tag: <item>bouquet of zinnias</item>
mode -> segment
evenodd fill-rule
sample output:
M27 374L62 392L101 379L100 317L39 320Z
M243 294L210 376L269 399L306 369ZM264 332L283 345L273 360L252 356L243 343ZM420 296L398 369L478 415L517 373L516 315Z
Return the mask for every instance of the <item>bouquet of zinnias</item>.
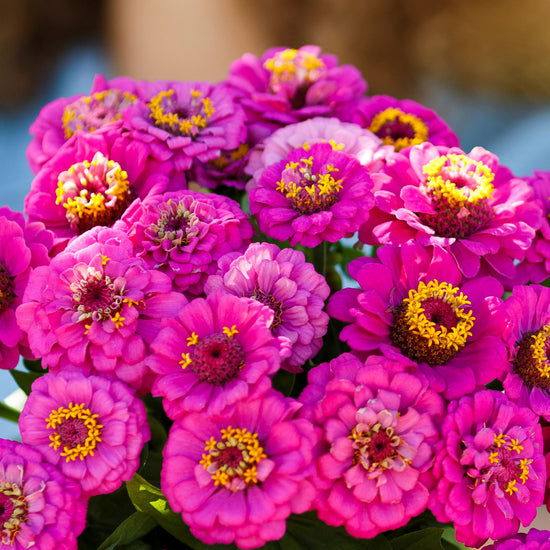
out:
M34 175L22 214L0 207L0 367L9 369L27 397L19 417L21 442L0 440L0 548L173 550L182 548L377 549L480 547L491 539L495 549L550 548L550 533L529 528L541 506L549 503L546 465L550 457L550 325L550 227L548 223L550 174L539 171L520 179L482 146L464 152L455 133L435 112L413 101L366 94L367 85L360 72L311 45L295 49L276 48L236 60L221 83L96 78L89 94L58 99L44 107L32 125L27 157Z

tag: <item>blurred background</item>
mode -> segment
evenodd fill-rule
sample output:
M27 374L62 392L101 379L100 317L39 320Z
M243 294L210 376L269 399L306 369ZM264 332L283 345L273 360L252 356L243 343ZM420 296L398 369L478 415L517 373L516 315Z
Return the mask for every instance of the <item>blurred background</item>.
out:
M530 174L533 169L550 170L550 62L550 36L546 29L550 14L550 3L546 0L475 0L418 0L414 2L399 0L177 0L28 0L0 0L0 167L0 203L21 211L32 177L24 154L30 139L28 128L44 105L58 97L88 92L96 72L111 78L122 74L137 79L201 80L218 81L225 77L231 62L247 52L260 56L271 46L297 47L317 43L325 53L337 54L341 64L355 64L369 84L368 94L386 94L415 100L437 111L456 131L466 152L478 144L492 151L519 176ZM8 372L0 372L0 398L16 389ZM17 426L0 425L0 435L17 438Z

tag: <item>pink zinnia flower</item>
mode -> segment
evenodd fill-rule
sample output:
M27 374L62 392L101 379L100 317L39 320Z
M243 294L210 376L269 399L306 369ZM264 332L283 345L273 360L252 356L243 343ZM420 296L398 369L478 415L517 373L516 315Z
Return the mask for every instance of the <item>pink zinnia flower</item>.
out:
M234 295L250 297L271 308L274 314L271 330L273 334L288 341L291 347L291 355L282 363L281 367L292 372L301 372L303 366L307 360L314 357L321 348L329 319L327 314L323 311L330 289L324 277L316 272L313 265L305 261L305 257L302 252L288 248L282 250L274 244L266 243L252 243L242 255L235 253L224 256L219 262L218 273L209 277L205 285L206 294L221 288Z
M547 355L550 343L550 289L539 285L529 285L514 288L511 296L504 301L504 308L509 319L506 334L507 341L512 368L504 380L503 384L506 395L519 406L528 407L538 415L550 422L550 361Z
M194 161L206 162L218 157L222 150L236 149L246 139L245 116L243 111L234 100L234 93L222 83L165 81L160 80L152 82L139 82L139 96L147 99L130 106L124 115L124 126L130 133L132 138L147 144L152 157L162 162L169 161L178 172L190 169Z
M30 191L25 199L24 209L30 221L40 221L55 234L56 249L61 251L69 240L95 226L111 226L122 214L135 198L145 196L150 193L186 187L184 175L169 174L167 166L153 163L147 157L147 147L143 143L131 141L127 135L120 134L120 124L113 124L92 133L78 133L62 147L52 159L43 166L32 182Z
M29 446L13 441L0 439L0 547L15 550L26 550L31 547L42 550L74 550L77 546L77 538L84 529L86 520L86 502L81 496L81 490L78 484L64 476L57 468L46 462L38 451Z
M307 420L294 418L299 404L272 391L262 398L239 403L232 414L213 416L208 407L201 413L190 413L175 421L171 428L164 450L164 461L161 473L161 487L173 510L180 513L193 534L207 544L234 542L240 548L255 548L282 537L286 529L286 520L291 513L302 513L308 510L315 493L307 478L313 467L313 446L316 441L312 425Z
M361 98L349 118L353 122L377 135L385 145L392 146L396 151L428 141L434 145L443 145L449 147L459 146L459 138L446 123L432 110L410 99L399 99L386 95L377 95L375 96Z
M315 143L309 148L294 149L282 160L267 167L257 181L257 187L251 189L249 196L251 213L256 216L261 231L280 241L288 240L291 246L298 244L313 248L324 241L335 242L344 237L350 237L368 218L370 208L374 205L373 183L368 169L352 156L334 149L329 143Z
M518 533L511 537L498 541L496 543L483 547L487 550L550 550L550 531L546 530L540 530L532 527L527 533Z
M478 146L467 154L458 148L436 147L428 142L408 148L388 158L385 171L391 178L376 194L376 204L369 219L359 231L359 240L369 244L401 244L414 238L423 246L437 245L449 249L462 273L468 278L491 274L510 288L516 275L516 263L524 257L541 224L542 210L533 199L532 191L524 181L514 177L508 168L498 164L497 156Z
M518 407L498 391L484 390L450 403L442 428L442 439L438 442L433 472L438 479L437 487L431 492L429 507L439 522L453 522L457 539L468 546L479 547L490 538L496 540L513 535L518 531L520 523L526 527L534 520L538 507L543 503L546 474L542 437L538 417L527 408Z
M532 246L527 249L525 259L517 266L518 274L516 280L518 284L537 283L541 283L547 279L550 275L550 224L549 220L550 210L550 171L534 170L532 176L522 178L533 191L536 202L539 204L543 212L542 223L540 228L536 233Z
M42 358L42 366L55 373L65 370L78 370L88 374L100 373L106 376L118 378L135 388L145 393L150 389L151 377L145 364L148 348L147 343L155 336L161 317L172 317L187 302L183 295L171 291L171 281L167 276L154 269L149 269L143 260L135 257L132 243L123 232L108 228L97 227L74 239L66 249L53 258L49 266L39 267L32 274L21 304L16 311L18 324L27 332L30 347L35 356Z
M156 195L150 195L144 199L135 201L114 226L126 232L135 244L135 252L138 257L142 257L151 268L158 269L167 274L173 281L174 288L193 295L198 295L202 293L205 280L209 274L215 273L218 261L224 254L235 251L241 252L251 242L254 231L248 217L240 208L237 202L218 194L195 192L187 190Z
M154 396L162 396L165 411L170 418L175 419L190 411L200 411L205 409L214 414L240 401L249 399L265 393L271 386L271 378L280 366L282 348L288 344L273 336L269 328L273 319L273 311L252 299L238 297L222 292L215 292L205 298L195 298L172 318L164 319L161 329L152 344L153 353L147 359L148 364L157 375L152 392ZM285 357L290 352L284 349Z
M331 54L321 54L320 47L308 45L297 49L279 47L266 50L260 58L248 53L232 63L226 82L239 94L239 101L246 111L249 131L254 143L261 141L275 130L283 126L317 116L335 116L363 95L368 87L359 71L351 65L339 65L337 57Z
M77 132L90 132L95 131L107 124L120 120L125 109L136 101L136 83L131 78L123 77L107 80L101 75L96 75L89 95L79 94L69 97L58 98L44 106L35 120L31 125L29 130L33 137L26 151L27 159L33 173L37 174L43 165L52 158L66 141Z
M480 277L474 280L463 282L461 274L449 253L438 247L425 248L416 242L409 242L400 247L385 245L377 250L378 260L371 258L360 258L351 262L348 268L351 277L359 283L360 288L340 290L330 297L327 309L329 315L347 323L339 336L359 355L382 354L390 358L408 358L409 368L420 370L436 391L441 391L449 399L455 399L502 376L509 368L503 334L506 318L500 308L503 289L498 281L490 277Z
M306 401L312 409L313 422L323 430L320 454L316 461L317 471L312 480L317 492L313 505L324 522L336 526L343 525L353 537L371 538L384 531L400 527L426 509L430 490L434 481L430 472L434 457L433 448L439 437L438 425L444 412L444 400L417 377L397 368L395 363L389 362L388 368L377 360L364 364L351 354L342 354L329 363L324 363L311 370L308 379L310 384L321 387L315 391L306 393ZM314 393L321 394L323 399L312 401Z
M53 234L45 229L44 225L38 222L26 222L22 213L12 211L8 206L0 207L0 369L12 369L17 365L20 355L30 359L35 358L28 346L26 335L17 324L15 312L21 302L31 274L36 267L48 264L50 260L48 255L53 244Z
M124 383L99 376L88 376L78 372L62 372L56 375L46 374L35 381L21 413L19 424L23 443L30 445L40 451L46 460L57 467L68 477L78 482L85 496L110 493L120 487L122 482L130 479L139 466L142 446L151 438L144 405Z
M294 149L305 148L319 142L327 142L332 144L334 148L355 157L373 173L382 168L385 157L392 148L382 145L382 141L370 131L362 128L356 124L343 122L336 118L315 117L304 121L285 126L275 131L252 150L245 170L249 175L259 178L265 168L282 160ZM255 186L255 182L250 182L247 186L248 190Z

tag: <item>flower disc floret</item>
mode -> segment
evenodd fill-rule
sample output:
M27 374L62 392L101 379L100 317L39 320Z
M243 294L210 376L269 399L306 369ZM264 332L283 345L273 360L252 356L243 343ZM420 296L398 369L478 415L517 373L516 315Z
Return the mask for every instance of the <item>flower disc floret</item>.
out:
M66 106L62 115L62 125L64 132L65 139L68 139L78 131L92 132L104 125L122 118L121 111L138 100L136 95L127 91L112 89L107 89L90 95L81 97Z
M367 129L379 137L385 145L392 145L397 152L404 148L421 143L428 140L428 127L420 118L410 113L406 113L398 108L388 108L375 115Z
M472 311L465 309L472 304L459 289L445 282L439 283L436 279L426 283L420 281L417 289L410 289L408 295L394 311L395 320L391 330L391 339L393 344L402 350L405 355L416 361L423 361L431 365L444 364L455 356L465 345L468 337L472 336L472 329L475 319L472 315Z

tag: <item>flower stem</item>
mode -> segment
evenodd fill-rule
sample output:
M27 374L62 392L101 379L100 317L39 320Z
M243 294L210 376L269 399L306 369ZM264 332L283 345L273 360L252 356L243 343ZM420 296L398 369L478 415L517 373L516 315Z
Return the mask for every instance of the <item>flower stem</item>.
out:
M314 248L313 253L313 263L317 272L325 277L326 277L327 273L327 256L328 252L327 247L327 241L323 241L323 243Z

